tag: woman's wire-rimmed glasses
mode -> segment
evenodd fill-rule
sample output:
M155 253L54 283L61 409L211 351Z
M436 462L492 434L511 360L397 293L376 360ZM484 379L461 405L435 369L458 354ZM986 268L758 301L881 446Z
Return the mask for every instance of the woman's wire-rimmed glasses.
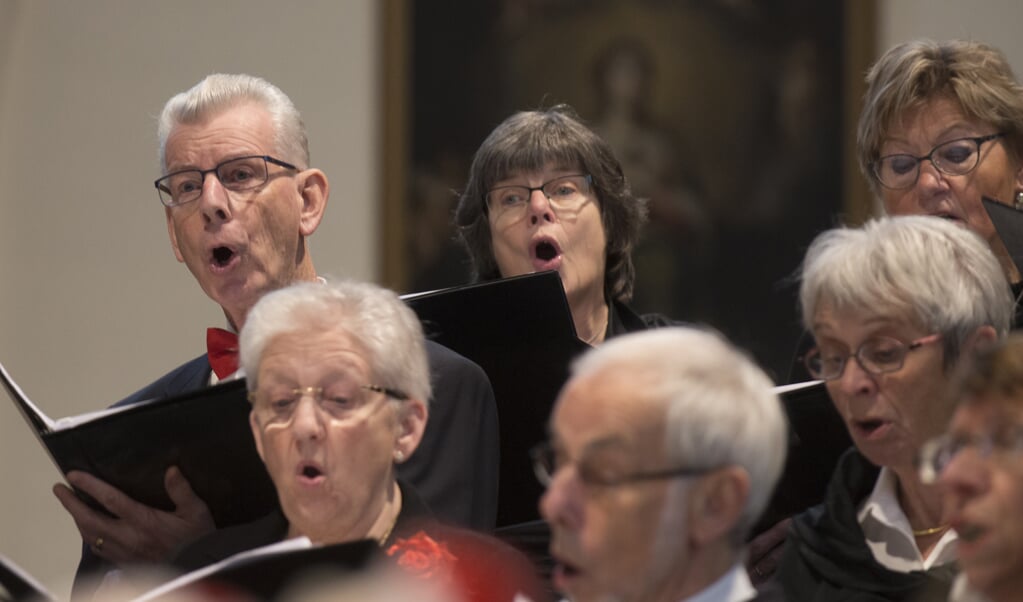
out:
M271 385L249 392L248 397L256 412L264 417L264 421L269 424L282 424L289 423L300 401L305 397L311 397L319 409L332 418L342 419L351 415L367 404L366 391L382 394L395 400L406 401L410 397L402 391L374 384L366 384L353 387L343 382L326 387L302 387L281 389Z
M840 353L814 348L805 355L804 362L807 369L814 378L825 380L834 380L841 377L849 358L853 357L863 370L872 374L881 374L893 372L901 369L908 353L923 346L941 340L942 334L933 334L905 343L892 337L882 336L870 338L862 343L852 354Z

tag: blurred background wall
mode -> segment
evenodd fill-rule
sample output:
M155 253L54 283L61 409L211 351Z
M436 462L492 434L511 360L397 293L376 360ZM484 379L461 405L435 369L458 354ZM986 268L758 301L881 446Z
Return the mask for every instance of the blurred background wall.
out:
M243 72L262 76L281 87L299 107L309 131L312 163L329 174L332 192L325 221L311 243L318 271L331 276L375 277L376 196L377 12L374 0L233 1L157 0L0 0L0 359L34 401L55 418L107 406L205 349L204 327L225 323L222 313L199 291L187 269L177 263L168 245L164 215L152 183L158 174L155 120L167 98L212 72ZM4 395L0 406L0 550L63 595L79 554L78 532L49 490L60 476Z
M309 131L313 164L329 174L332 192L326 219L311 243L318 270L329 276L380 277L378 250L380 184L388 168L380 162L381 8L372 0L305 0L288 4L266 0L175 1L137 0L0 0L0 360L39 406L56 418L106 406L204 350L204 327L225 321L169 251L163 213L151 182L158 174L155 119L167 97L188 87L210 72L247 72L268 78L290 95L302 113ZM0 554L8 556L64 597L79 554L78 532L49 490L60 476L5 396L0 396ZM886 0L877 4L877 50L912 37L968 37L1001 46L1017 69L1023 68L1023 40L1016 35L1015 24L1023 22L1023 4L1002 0L970 4L941 0Z

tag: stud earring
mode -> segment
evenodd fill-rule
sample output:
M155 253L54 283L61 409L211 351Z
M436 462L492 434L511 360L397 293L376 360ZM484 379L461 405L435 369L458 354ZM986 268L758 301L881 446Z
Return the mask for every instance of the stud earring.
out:
M405 457L403 452L399 450L395 452L394 456L396 461L400 463L404 461Z
M1013 205L1017 210L1023 210L1023 190L1016 192Z

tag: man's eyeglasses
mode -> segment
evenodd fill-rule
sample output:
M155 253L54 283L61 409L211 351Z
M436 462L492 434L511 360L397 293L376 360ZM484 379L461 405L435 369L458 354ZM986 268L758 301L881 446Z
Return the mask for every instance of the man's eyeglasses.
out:
M638 482L693 476L697 476L707 473L711 469L684 467L659 470L622 473L613 469L596 458L585 458L575 463L576 471L581 481L588 486L613 487ZM545 488L550 486L556 472L565 465L549 442L543 442L534 446L530 451L536 477Z
M907 343L891 337L880 336L869 339L861 344L852 355L815 348L809 351L804 358L805 367L814 378L824 380L835 380L842 376L848 359L853 356L861 368L872 374L882 374L896 371L902 368L906 355L911 351L942 339L941 334L932 334Z
M555 212L578 210L588 198L593 182L592 176L587 174L577 174L558 177L535 187L517 185L494 187L484 197L485 207L490 215L499 223L515 223L526 215L532 193L538 190L542 192Z
M299 170L296 166L267 155L241 157L225 161L208 170L190 169L171 173L156 180L154 184L157 189L161 203L168 207L178 206L197 200L201 195L205 178L209 174L213 173L227 190L234 192L244 192L263 186L269 178L268 163L292 170Z
M250 392L248 398L253 403L255 411L262 417L263 424L285 424L290 422L301 399L306 396L312 397L318 408L332 418L344 419L366 405L369 396L365 392L381 393L396 400L403 401L410 399L403 391L372 384L356 386L342 382L325 387L278 388L273 385Z
M927 154L919 157L908 154L895 154L882 157L872 163L872 170L879 183L885 188L894 189L905 189L914 186L919 176L921 162L928 159L936 169L947 175L958 176L968 174L978 166L980 159L980 148L984 143L1006 135L1001 132L984 136L955 139L936 146Z
M995 453L1020 454L1023 450L1023 428L1016 426L995 434L989 433L980 435L946 434L927 441L921 448L918 455L918 471L922 481L929 484L936 482L943 472L958 454L969 448L973 448L980 458L988 458Z

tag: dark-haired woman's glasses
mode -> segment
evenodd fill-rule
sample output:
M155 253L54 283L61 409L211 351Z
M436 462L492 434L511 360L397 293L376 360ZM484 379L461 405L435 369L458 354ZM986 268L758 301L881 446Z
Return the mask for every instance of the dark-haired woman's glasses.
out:
M520 185L501 186L491 189L484 198L488 214L498 222L509 223L518 221L526 215L532 193L540 190L548 201L555 213L578 210L589 198L593 180L589 174L573 174L559 177L548 181L537 187L531 187Z

